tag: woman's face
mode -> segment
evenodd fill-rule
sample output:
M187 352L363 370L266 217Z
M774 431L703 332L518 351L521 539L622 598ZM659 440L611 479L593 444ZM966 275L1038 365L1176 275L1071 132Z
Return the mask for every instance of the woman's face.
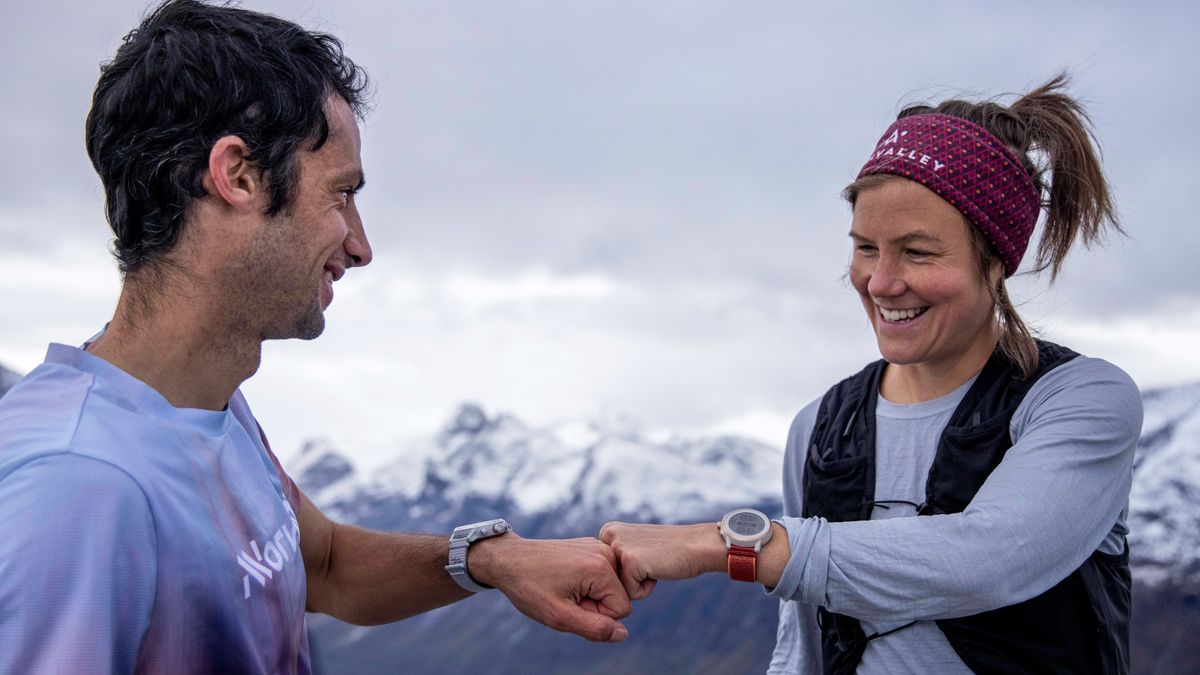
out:
M996 340L993 298L979 272L978 259L968 231L969 224L957 209L925 187L908 179L894 178L858 193L850 235L854 246L849 276L862 301L884 360L897 365L924 365L948 370L967 355L990 354ZM1003 272L998 261L988 273L994 287Z

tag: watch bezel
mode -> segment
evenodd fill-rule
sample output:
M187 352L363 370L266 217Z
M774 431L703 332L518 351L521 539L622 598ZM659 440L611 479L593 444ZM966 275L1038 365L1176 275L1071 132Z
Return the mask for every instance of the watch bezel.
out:
M720 522L720 531L725 539L726 547L736 545L757 550L770 539L772 532L772 520L764 513L754 508L739 508L726 513ZM745 513L755 515L763 521L763 527L753 535L741 535L733 531L729 525L730 519Z
M471 544L481 540L512 532L512 528L503 517L457 526L452 532L450 538L451 544L462 543ZM464 537L456 537L461 531L469 531L468 535Z

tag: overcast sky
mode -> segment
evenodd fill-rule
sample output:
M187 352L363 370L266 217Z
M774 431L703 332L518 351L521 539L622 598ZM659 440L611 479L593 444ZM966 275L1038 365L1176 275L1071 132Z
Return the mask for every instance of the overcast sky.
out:
M895 113L906 103L1025 91L1066 67L1093 118L1129 238L1073 255L1055 287L1036 277L1017 280L1013 290L1022 313L1045 336L1124 367L1143 388L1200 380L1200 238L1194 204L1199 177L1197 4L1081 3L512 2L264 1L245 4L337 35L373 79L377 93L362 136L368 185L360 201L376 261L339 282L325 335L314 342L269 343L259 373L243 387L280 454L291 454L305 438L323 436L368 464L390 455L396 440L431 433L466 399L542 424L569 418L624 414L652 429L697 433L736 430L781 446L794 411L878 354L858 299L842 278L848 257L849 212L838 196ZM24 372L41 362L47 341L79 344L110 317L119 290L99 184L83 151L82 128L99 68L148 6L143 2L53 0L8 6L0 33L4 103L0 108L0 257L4 326L0 334L0 363Z

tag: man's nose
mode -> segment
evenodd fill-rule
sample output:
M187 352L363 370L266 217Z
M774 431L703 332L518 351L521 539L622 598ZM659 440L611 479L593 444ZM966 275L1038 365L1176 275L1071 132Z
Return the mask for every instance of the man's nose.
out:
M351 266L360 267L369 264L373 258L373 253L361 219L356 213L350 224L350 228L344 243L344 250L351 262Z

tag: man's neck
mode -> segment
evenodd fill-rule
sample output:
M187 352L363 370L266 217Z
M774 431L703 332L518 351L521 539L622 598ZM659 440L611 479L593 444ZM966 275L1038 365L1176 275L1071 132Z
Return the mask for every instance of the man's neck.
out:
M175 407L223 410L236 389L258 369L261 355L261 340L246 334L228 318L221 320L213 304L196 297L172 301L161 298L152 303L138 302L128 285L123 290L115 315L103 334L87 347L87 351L111 363L159 392Z

